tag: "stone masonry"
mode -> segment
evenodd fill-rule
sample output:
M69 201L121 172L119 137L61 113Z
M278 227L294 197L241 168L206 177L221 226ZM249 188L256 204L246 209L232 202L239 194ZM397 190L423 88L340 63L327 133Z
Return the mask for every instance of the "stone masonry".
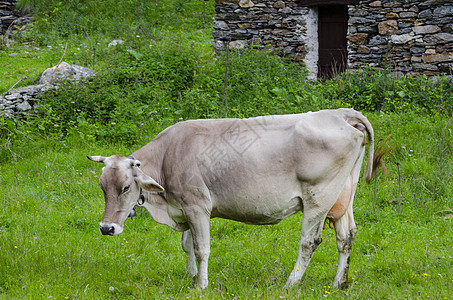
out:
M54 67L48 69L43 72L37 85L34 85L10 90L0 96L0 117L10 118L13 117L20 117L32 114L36 111L43 93L49 90L58 90L58 85L62 82L70 82L77 83L77 82L90 80L97 74L93 71L84 67L76 65L71 65L65 62L62 62Z
M453 71L453 2L448 0L412 1L360 1L360 5L349 8L348 56L350 67L355 67L365 64L373 63L383 67L387 65L391 68L405 73L418 72L433 75L444 73L451 75Z
M15 6L18 1L16 0L12 0L8 1L0 1L0 28L1 28L0 32L5 32L11 24L15 20L19 17L18 16L15 11Z
M16 89L6 92L2 97L0 94L0 117L10 118L14 116L15 117L21 117L33 113L36 109L40 99L41 99L41 93L42 93L50 89L56 89L57 87L52 85L44 84L40 84Z
M216 0L215 11L216 9L216 17L214 23L214 48L217 50L224 49L227 44L232 48L238 49L251 46L260 48L269 47L280 51L285 54L289 54L293 55L295 59L303 59L306 54L305 37L306 39L308 9L303 7L298 7L296 2L292 1L280 1L240 0Z
M375 65L406 73L424 73L428 75L435 75L445 73L451 75L453 71L453 2L449 0L365 0L356 5L348 5L348 68L358 68L365 65ZM216 16L214 24L213 43L216 50L224 49L227 44L230 48L256 47L260 48L269 47L285 55L290 55L296 60L304 62L312 75L317 72L317 6L299 7L297 1L283 0L216 0L215 8Z

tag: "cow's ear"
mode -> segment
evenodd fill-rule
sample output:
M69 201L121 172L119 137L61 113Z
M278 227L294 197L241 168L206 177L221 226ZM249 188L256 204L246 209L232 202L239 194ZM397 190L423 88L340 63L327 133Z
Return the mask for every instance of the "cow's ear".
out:
M136 168L136 179L139 185L145 190L150 192L154 192L158 193L166 191L165 190L162 186L157 183L154 179L147 175L143 173L140 169Z

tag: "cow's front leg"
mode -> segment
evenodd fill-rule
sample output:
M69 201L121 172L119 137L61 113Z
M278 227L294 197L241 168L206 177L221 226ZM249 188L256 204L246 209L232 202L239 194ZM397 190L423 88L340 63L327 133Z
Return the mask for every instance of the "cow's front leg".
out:
M185 252L187 256L187 262L185 270L186 276L190 277L191 278L197 275L198 271L197 268L193 242L192 234L190 230L187 230L183 232L182 237L182 247Z
M357 231L353 216L352 207L352 202L351 205L343 216L339 220L334 223L336 234L337 243L337 247L339 252L339 259L337 271L334 281L333 286L340 288L345 288L347 287L350 256L351 254L353 241Z
M203 289L208 286L208 261L210 253L210 234L209 223L210 217L205 209L199 208L188 208L184 210L192 235L194 250L194 254L198 262L198 266L197 287Z
M322 240L322 229L325 217L325 215L320 216L313 213L314 211L306 210L304 213L302 225L302 234L297 260L295 265L286 283L285 287L289 287L300 281L302 277L305 272L308 265L314 252Z

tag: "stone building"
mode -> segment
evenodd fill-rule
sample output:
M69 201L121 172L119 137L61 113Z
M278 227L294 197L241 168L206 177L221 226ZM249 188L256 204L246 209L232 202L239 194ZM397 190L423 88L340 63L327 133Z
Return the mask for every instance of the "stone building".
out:
M423 73L428 75L453 74L453 0L430 0L426 1L412 0L301 0L297 1L287 0L216 0L215 7L216 13L213 36L215 49L233 48L256 47L260 48L269 47L305 64L311 77L328 76L343 71L347 68L357 68L372 64L395 71L406 73Z

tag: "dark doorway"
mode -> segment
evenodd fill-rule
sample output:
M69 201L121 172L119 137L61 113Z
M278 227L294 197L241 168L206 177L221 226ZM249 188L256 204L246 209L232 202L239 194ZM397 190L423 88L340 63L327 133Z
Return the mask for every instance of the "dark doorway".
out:
M330 78L344 71L345 71L347 63L347 41L346 39L348 27L348 9L347 5L330 5L326 6L318 6L318 34L319 46L318 77L326 78Z

